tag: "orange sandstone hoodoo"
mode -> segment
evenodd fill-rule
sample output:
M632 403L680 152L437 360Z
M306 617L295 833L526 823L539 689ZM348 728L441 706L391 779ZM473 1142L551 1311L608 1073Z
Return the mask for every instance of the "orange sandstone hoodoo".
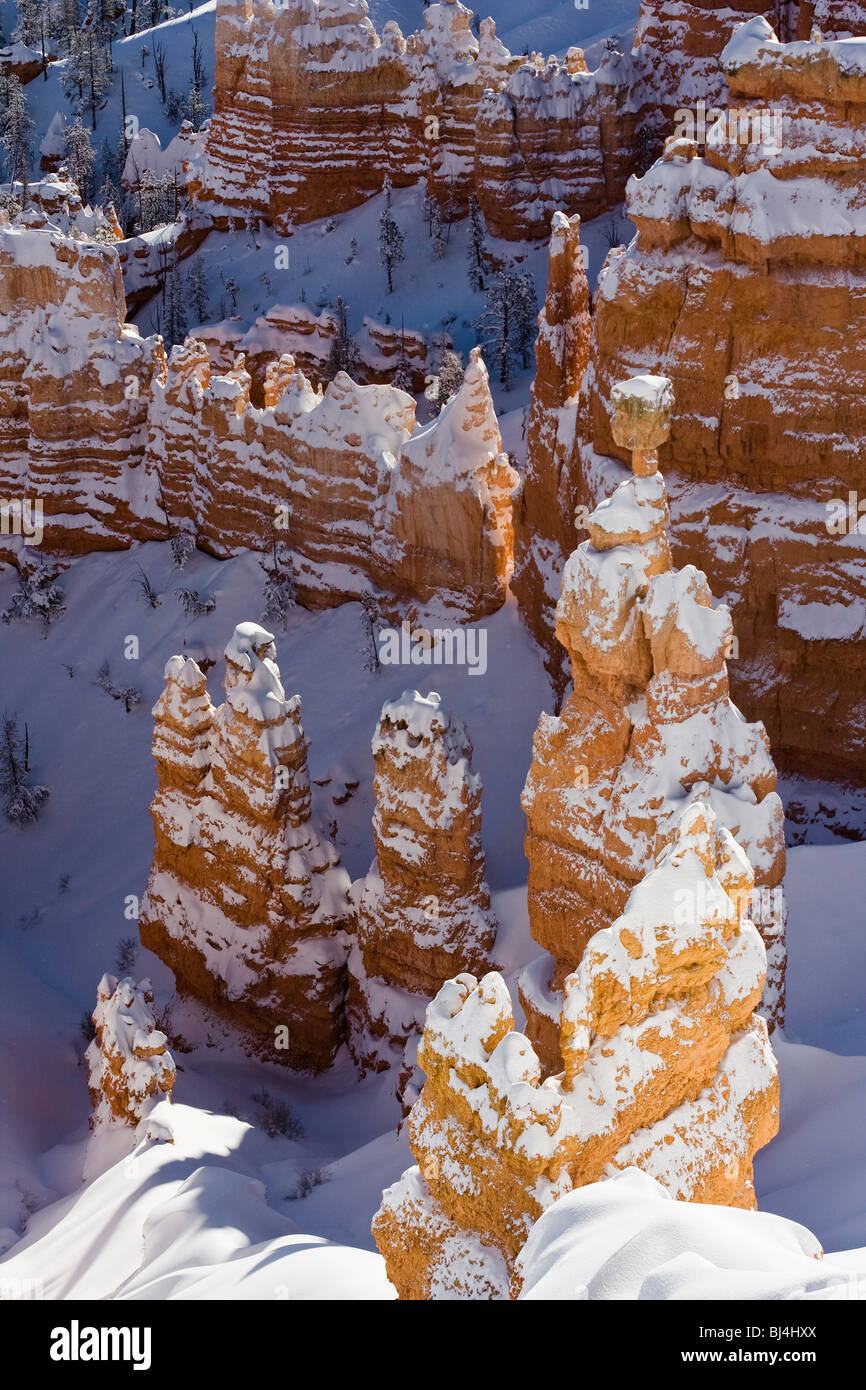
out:
M401 1097L415 1061L415 1046L422 1030L426 1005L447 978L464 968L480 973L489 968L497 926L490 905L481 835L481 777L472 770L472 746L466 727L434 691L423 697L413 689L384 705L373 741L376 806L373 823L376 856L366 877L353 885L357 934L350 953L349 1022L351 1051L363 1068L397 1064L400 1069L397 1086Z
M574 687L558 717L541 714L522 800L527 817L530 929L545 953L521 975L520 990L529 1032L547 1065L555 1064L564 979L575 968L594 933L612 922L674 831L684 806L696 799L706 802L741 844L753 866L758 890L751 908L770 955L764 1007L770 1020L782 1020L784 993L784 899L781 886L785 867L783 816L768 739L762 725L748 723L729 698L725 656L731 640L731 618L725 605L714 606L705 576L691 565L675 571L670 559L667 498L656 452L668 436L674 403L669 379L642 375L614 386L612 428L620 447L631 451L633 475L588 517L589 539L577 547L566 564L556 616L557 637L569 656Z
M429 1007L419 1058L427 1079L407 1125L416 1164L384 1194L372 1228L391 1280L405 1300L447 1297L504 1298L519 1291L514 1264L536 1218L559 1196L633 1165L649 1173L679 1199L754 1208L752 1157L778 1130L778 1071L764 1020L757 1013L767 964L764 943L746 911L755 879L745 854L703 799L689 803L657 863L631 892L622 915L594 935L564 985L556 1075L548 1076L528 1037L514 1031L511 1000L501 975L459 975L445 984Z
M176 1079L175 1064L167 1049L167 1038L157 1027L152 1011L153 997L150 980L136 982L128 977L119 980L107 973L100 982L93 1020L96 1035L87 1048L88 1086L94 1110L90 1121L94 1130L105 1124L121 1124L135 1127L161 1099L171 1100L171 1091Z
M141 940L174 971L179 989L228 1012L234 1021L246 1025L259 1049L272 1059L316 1071L331 1064L344 1035L349 878L333 844L312 825L306 739L301 725L299 696L286 698L276 661L272 635L254 623L242 623L226 647L225 703L212 707L204 675L194 661L175 655L166 665L166 689L155 707L153 751L160 782L151 807L156 837L154 860L139 917Z

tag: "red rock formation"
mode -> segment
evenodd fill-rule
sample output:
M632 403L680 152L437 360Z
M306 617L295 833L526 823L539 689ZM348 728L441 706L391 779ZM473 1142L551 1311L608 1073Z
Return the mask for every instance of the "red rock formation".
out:
M656 469L656 452L668 435L673 402L667 379L641 376L614 388L614 434L622 448L632 450L634 475L591 514L588 540L575 549L566 565L556 617L558 639L570 656L573 689L558 718L541 715L523 797L528 826L530 930L548 954L529 966L519 982L529 1031L546 1061L554 1055L562 985L595 932L609 924L673 833L684 804L697 797L709 802L719 819L743 845L762 890L752 908L770 954L765 1010L773 1020L783 1017L785 904L780 886L785 866L783 817L768 740L762 724L748 724L729 698L725 655L731 644L730 614L724 605L713 608L705 575L693 567L671 569L664 479Z
M350 958L350 1048L362 1067L382 1068L393 1060L401 1067L400 1092L415 1061L405 1050L421 1033L426 1005L444 982L463 966L479 973L488 968L496 930L485 876L481 831L481 778L471 770L472 746L464 723L446 708L436 692L424 697L409 689L397 700L385 702L373 741L376 807L373 823L376 856L366 878L353 885L357 933Z
M688 144L672 144L662 161L629 188L629 211L640 233L635 246L612 260L600 282L581 457L584 499L590 503L620 475L605 405L611 382L638 368L667 374L674 382L678 405L670 443L661 453L671 494L674 558L706 568L731 605L739 649L729 668L734 698L766 723L780 766L816 776L866 777L866 704L863 697L866 572L857 535L859 498L866 492L862 442L866 435L863 297L866 233L857 191L866 148L866 68L859 44L779 44L765 23L756 19L738 33L723 59L732 107L774 109L782 114L781 144L739 144L728 123L719 128L701 160Z
M40 207L29 209L13 222L0 213L0 497L41 500L45 517L45 549L76 552L127 545L135 538L153 538L165 534L153 498L155 479L146 455L149 389L156 353L156 339L142 339L135 328L124 323L125 305L117 253L112 240L83 240L75 224L76 211L64 194L68 231L48 221ZM40 186L59 195L70 187L55 180ZM12 549L0 553L10 559Z
M94 1110L91 1119L91 1127L115 1123L135 1127L161 1099L169 1100L176 1077L175 1064L167 1049L167 1038L156 1026L152 1010L153 994L149 979L138 983L127 977L119 981L113 975L105 974L98 988L98 1000L93 1019L96 1036L87 1049L88 1085Z
M552 633L562 569L575 541L574 513L580 484L573 465L580 384L589 359L592 327L589 304L589 290L579 240L580 217L555 213L552 222L547 290L535 345L536 373L532 388L527 440L527 466L514 515L515 559L513 586L526 622L536 636ZM561 695L566 681L561 651L548 642L545 655Z
M214 710L207 693L206 679L194 661L176 655L166 665L166 689L155 708L154 755L160 784L151 807L157 845L139 920L141 939L174 970L179 992L195 996L245 1026L258 1049L273 1060L316 1071L331 1064L343 1037L349 880L334 846L312 826L306 739L300 723L300 697L285 698L271 635L251 622L238 626L226 649L225 702Z
M265 378L272 362L288 353L314 387L325 386L330 376L329 357L337 329L337 319L328 309L317 315L303 305L275 305L248 328L237 320L227 319L218 324L195 328L195 339L206 346L214 372L223 373L232 369L238 353L244 353L244 364L251 377L251 401L257 406L263 405ZM353 340L358 350L358 367L353 369L353 378L360 384L386 384L391 382L403 352L412 378L411 389L415 394L424 391L429 371L427 343L421 333L378 323L366 316Z
M514 1031L511 1001L502 977L490 973L479 983L468 973L447 982L429 1007L418 1059L428 1078L407 1126L416 1163L384 1195L372 1229L401 1298L508 1297L509 1277L530 1229L547 1206L568 1192L634 1165L653 1175L676 1199L754 1208L753 1157L778 1129L778 1073L764 1021L753 1012L760 997L767 957L759 933L743 910L754 881L747 859L730 834L718 826L708 805L697 801L686 810L671 844L629 898L622 916L592 937L577 970L565 981L564 1006L558 1024L557 1075L548 1077L528 1038Z
M474 192L494 235L515 240L545 235L552 212L562 204L591 216L618 202L635 164L635 134L653 97L642 88L646 55L607 54L597 73L588 72L580 49L570 49L564 64L512 57L496 37L492 19L481 20L478 41L470 31L470 11L456 0L430 5L424 12L424 29L405 40L396 23L386 23L380 37L370 22L364 0L292 0L275 12L230 0L219 0L217 11L217 65L214 114L204 150L189 165L189 187L194 200L224 228L251 210L279 229L350 208L381 190L386 173L399 186L423 180L441 202L463 212Z
M159 467L165 502L173 521L187 520L201 545L219 556L268 541L275 533L292 548L299 600L310 606L327 606L378 587L406 617L416 604L436 599L476 619L503 603L512 560L511 495L518 478L504 456L483 362L474 349L461 389L432 423L413 432L415 404L410 396L390 386L358 386L342 371L318 394L288 356L281 359L265 387L266 403L260 411L250 404L251 377L242 363L225 376L211 377L206 349L192 340L174 350L154 387L151 449Z
M166 507L173 526L184 520L200 544L220 557L283 540L294 553L298 599L312 606L327 606L381 590L383 607L408 618L431 599L475 620L503 603L513 559L512 494L518 480L503 451L485 368L477 350L472 353L462 387L432 424L416 427L414 399L389 385L357 386L344 372L317 394L289 356L271 359L262 373L260 409L251 404L252 379L242 363L222 376L212 372L206 348L191 338L165 361L161 338L144 339L127 323L117 250L112 240L86 241L71 225L68 235L35 207L11 223L3 213L0 225L0 497L20 506L43 503L46 551L69 553L126 546L139 539L167 539ZM14 558L21 541L4 527L0 558Z

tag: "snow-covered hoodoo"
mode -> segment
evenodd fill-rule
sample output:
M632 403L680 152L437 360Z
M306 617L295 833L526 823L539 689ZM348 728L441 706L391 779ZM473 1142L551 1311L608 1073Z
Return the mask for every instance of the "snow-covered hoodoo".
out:
M271 635L252 622L239 625L226 648L225 703L212 707L203 673L192 659L175 656L166 665L166 688L156 706L153 751L160 783L152 804L156 843L154 860L140 912L141 940L173 969L179 989L223 1010L247 1028L259 1051L273 1060L316 1070L329 1066L344 1036L349 877L332 842L319 833L311 821L311 791L299 696L285 697Z
M707 802L740 843L754 869L758 889L752 909L770 954L764 1006L770 1020L782 1020L784 1003L784 820L768 738L761 724L749 724L729 698L725 657L731 642L731 618L724 604L714 607L705 575L691 565L677 571L671 565L665 483L657 467L657 451L668 435L674 402L669 379L642 375L614 386L612 430L621 448L632 451L633 475L588 517L589 539L577 547L566 564L556 616L556 633L570 660L573 688L559 717L541 714L523 796L527 820L530 929L545 954L526 968L519 981L529 1034L547 1064L555 1063L564 979L577 966L592 934L613 921L674 831L683 807L695 798Z
M479 974L490 968L496 926L485 876L481 831L481 778L472 771L472 746L464 723L432 692L425 697L409 689L398 699L385 702L373 741L376 806L373 823L376 856L366 877L353 885L357 936L350 955L349 1021L351 1050L363 1068L396 1065L400 1094L414 1066L414 1047L422 1030L426 1006L446 979L465 968Z
M401 1298L507 1298L516 1258L541 1212L563 1194L632 1166L643 1169L678 1199L753 1208L752 1158L778 1129L778 1076L765 1021L753 1011L760 1001L766 966L766 949L747 912L755 879L745 855L704 800L689 804L659 862L632 891L621 917L594 935L575 971L565 980L555 1075L548 1075L529 1038L514 1030L511 998L500 974L460 975L445 984L429 1008L418 1061L428 1077L407 1125L416 1164L385 1192L372 1229Z
M135 1127L160 1100L171 1099L171 1091L176 1079L176 1069L164 1033L157 1028L153 1012L153 994L149 979L137 982L128 977L120 979L106 973L98 985L97 1004L92 1017L95 1035L87 1050L88 1086L94 1110L91 1119L93 1129L105 1124L120 1124Z

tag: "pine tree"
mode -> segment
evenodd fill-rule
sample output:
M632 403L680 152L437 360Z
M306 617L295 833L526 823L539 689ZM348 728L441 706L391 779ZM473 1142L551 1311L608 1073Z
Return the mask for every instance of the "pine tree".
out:
M18 14L18 21L12 32L13 42L19 42L35 48L41 44L41 17L39 0L15 0Z
M393 375L391 385L412 395L413 383L411 367L405 347L405 342L402 330L401 331L401 345L399 358Z
M28 759L25 753L25 738L29 744L29 736L22 737L19 730L17 716L4 714L0 731L0 793L4 797L7 819L20 824L36 822L44 803L48 798L51 792L47 787L27 784Z
M488 288L485 309L475 325L481 341L496 364L500 383L510 390L512 365L518 358L524 370L528 364L528 354L535 335L537 308L534 284L530 276L520 272L500 270Z
M3 106L0 112L0 147L3 153L3 161L8 181L12 184L20 181L22 194L22 206L26 205L27 199L29 168L32 151L34 124L30 116L25 94L18 78L14 75L3 79Z
M436 261L444 258L446 248L441 211L438 203L435 199L431 223L431 236L433 256Z
M80 118L76 118L66 129L65 136L66 164L70 175L76 184L82 199L85 203L90 201L93 193L95 162L95 156L89 132L83 127Z
M348 307L339 295L336 304L337 330L331 346L325 372L327 379L332 380L339 371L344 371L356 379L361 362L357 346L348 331Z
M207 277L203 266L200 260L195 260L187 273L186 280L186 293L188 302L195 316L196 323L202 324L207 322L210 310L209 291Z
M393 269L405 260L404 239L391 213L391 180L387 174L383 186L384 206L379 219L379 230L378 247L380 264L386 268L388 292L393 293Z
M470 287L476 292L484 290L484 275L486 252L483 227L480 210L476 199L472 195L469 202L468 253L468 274Z
M171 346L184 341L188 327L185 298L180 274L175 260L167 271L163 284L164 326L163 332L167 343Z
M200 130L209 113L207 104L202 96L200 88L194 83L190 88L183 107L184 118L189 121L195 131Z
M429 397L438 414L451 398L456 395L463 383L464 373L460 359L455 352L449 350L444 353L439 371L435 379L435 391L430 393Z

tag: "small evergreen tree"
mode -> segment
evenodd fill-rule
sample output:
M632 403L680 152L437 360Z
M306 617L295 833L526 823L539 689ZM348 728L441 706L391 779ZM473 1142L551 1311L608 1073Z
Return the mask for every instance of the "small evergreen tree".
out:
M28 785L27 778L29 767L29 734L25 726L25 734L21 736L16 715L4 714L0 731L0 793L4 799L6 816L10 821L21 824L36 822L43 806L50 794L49 788L39 785Z
M537 309L534 285L530 276L524 273L500 269L487 290L485 310L475 324L480 339L496 366L500 383L510 390L512 368L518 358L524 370L528 364L528 353L534 337Z
M186 275L186 292L188 302L198 324L207 322L210 310L209 291L207 277L201 260L195 259Z
M70 175L76 184L83 201L89 202L93 194L95 156L89 132L83 127L80 118L76 118L65 130L65 162Z
M469 200L468 255L468 275L470 287L475 291L483 291L486 254L483 225L480 210L476 199L473 195Z
M354 378L357 378L360 365L360 355L356 344L348 331L348 307L339 295L335 307L337 316L336 333L332 341L325 369L326 380L332 380L339 371L344 371Z
M380 264L385 267L389 294L393 292L393 269L405 260L404 239L391 213L391 178L386 175L383 190L385 201L379 220L379 228L378 247Z
M432 389L428 391L427 397L435 408L438 415L452 397L458 392L463 383L464 373L460 359L454 351L448 350L444 353L439 371L432 384Z
M29 166L32 153L34 123L30 116L26 97L20 82L15 75L4 78L0 99L0 143L7 178L10 184L21 183L22 205L26 207L29 179Z

